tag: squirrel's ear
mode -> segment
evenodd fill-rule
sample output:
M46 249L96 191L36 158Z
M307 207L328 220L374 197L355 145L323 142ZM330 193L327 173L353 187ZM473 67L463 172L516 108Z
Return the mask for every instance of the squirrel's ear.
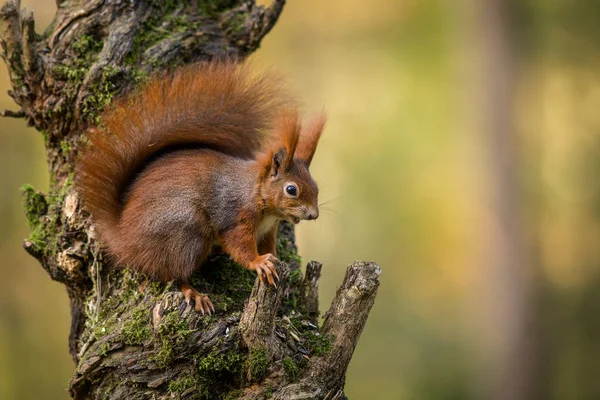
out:
M271 178L276 178L282 174L285 170L284 162L288 158L286 149L283 147L273 153L271 160L270 170L269 174Z
M294 156L300 160L304 161L308 167L309 166L315 153L317 145L325 125L327 118L324 112L323 112L313 117L302 131L299 140Z

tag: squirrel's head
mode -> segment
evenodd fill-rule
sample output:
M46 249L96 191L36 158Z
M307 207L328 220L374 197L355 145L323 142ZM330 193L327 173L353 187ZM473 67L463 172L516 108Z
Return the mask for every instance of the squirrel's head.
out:
M322 114L313 118L305 127L301 127L296 111L288 111L277 118L273 137L274 141L258 159L261 170L261 195L268 208L272 210L281 218L297 224L301 220L313 220L319 217L318 200L318 187L308 170L327 118Z

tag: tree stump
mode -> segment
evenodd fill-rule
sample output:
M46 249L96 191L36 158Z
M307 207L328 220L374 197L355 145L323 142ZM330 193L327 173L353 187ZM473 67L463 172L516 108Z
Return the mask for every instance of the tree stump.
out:
M68 388L73 399L155 399L168 398L197 399L342 399L346 370L377 293L381 268L372 263L356 262L350 265L322 326L318 327L318 281L322 266L311 261L303 280L291 225L282 222L278 237L279 275L283 279L277 288L262 286L253 273L232 262L227 255L214 256L196 274L191 283L210 296L218 312L203 317L184 301L183 295L171 284L161 284L105 261L88 214L81 207L77 193L72 188L74 165L87 128L101 122L98 114L115 98L148 79L153 72L214 58L243 58L256 49L282 13L285 0L274 0L269 7L256 5L254 0L177 1L173 0L57 0L58 11L53 22L44 34L35 34L33 11L21 8L18 0L6 2L0 9L0 52L7 65L12 87L9 94L21 109L3 111L0 116L24 118L41 133L45 144L50 178L50 193L44 194L27 185L23 189L23 203L32 233L24 243L25 250L37 259L53 280L63 283L69 295L72 314L69 349L77 368Z

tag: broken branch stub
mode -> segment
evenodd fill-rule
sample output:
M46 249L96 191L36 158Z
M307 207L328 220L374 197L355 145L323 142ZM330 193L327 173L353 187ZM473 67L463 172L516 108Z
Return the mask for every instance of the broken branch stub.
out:
M314 369L318 376L323 376L331 380L336 380L343 387L347 367L374 302L380 282L381 267L372 262L357 261L348 266L342 286L338 290L330 308L325 315L325 319L322 329L323 334L333 338L332 351L325 356L322 361L314 364Z
M265 350L272 355L274 349L273 342L274 322L286 287L289 274L289 269L287 265L279 260L275 266L279 277L279 281L276 287L263 283L257 278L254 285L250 296L246 302L242 316L241 316L239 328L244 341L250 350Z
M311 261L307 264L305 276L302 284L300 296L300 304L301 308L306 314L310 322L318 326L319 316L319 295L318 297L319 280L321 276L322 263L315 261Z
M346 371L375 299L379 285L379 279L381 272L381 268L373 262L356 261L348 266L343 283L337 292L328 311L325 315L325 320L320 333L331 340L331 350L325 354L311 359L310 367L301 381L287 386L277 393L274 398L280 400L292 398L299 399L326 399L330 400L342 397Z

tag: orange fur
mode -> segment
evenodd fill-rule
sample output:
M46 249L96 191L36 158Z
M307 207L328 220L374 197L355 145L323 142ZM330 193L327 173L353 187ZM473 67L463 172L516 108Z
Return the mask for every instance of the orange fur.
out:
M300 136L295 154L295 157L303 161L308 165L310 165L323 130L325 126L327 118L324 112L322 112L311 119L302 130Z

